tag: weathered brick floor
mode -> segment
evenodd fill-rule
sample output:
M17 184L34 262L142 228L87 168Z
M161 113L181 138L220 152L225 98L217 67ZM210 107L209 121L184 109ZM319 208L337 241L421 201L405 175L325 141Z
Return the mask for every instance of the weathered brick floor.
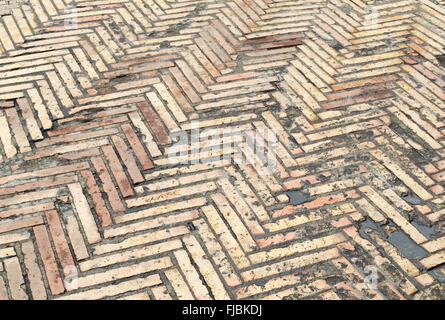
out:
M445 67L445 2L429 0L372 1L362 0L190 0L31 0L0 1L0 299L444 299L445 259ZM177 141L186 134L192 139L180 148ZM259 156L262 145L269 161Z

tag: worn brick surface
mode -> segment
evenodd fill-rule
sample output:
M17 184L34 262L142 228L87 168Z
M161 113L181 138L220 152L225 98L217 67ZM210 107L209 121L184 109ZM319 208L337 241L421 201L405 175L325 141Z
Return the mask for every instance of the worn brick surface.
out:
M428 0L307 0L284 1L278 0L84 0L24 0L0 4L0 299L444 299L445 261L445 27L445 1ZM276 159L273 169L261 164L248 142L249 137ZM177 149L176 138L185 133L190 136L198 129L204 139ZM268 131L278 138L273 149L269 147ZM235 144L227 144L222 135L230 134Z

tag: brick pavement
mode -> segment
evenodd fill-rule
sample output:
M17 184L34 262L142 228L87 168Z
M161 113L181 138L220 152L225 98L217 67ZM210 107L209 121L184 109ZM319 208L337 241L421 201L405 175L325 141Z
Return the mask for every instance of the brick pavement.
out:
M445 1L421 0L368 1L364 0L295 1L269 0L112 0L102 1L52 0L0 1L0 299L443 299L445 271L445 109L445 10Z

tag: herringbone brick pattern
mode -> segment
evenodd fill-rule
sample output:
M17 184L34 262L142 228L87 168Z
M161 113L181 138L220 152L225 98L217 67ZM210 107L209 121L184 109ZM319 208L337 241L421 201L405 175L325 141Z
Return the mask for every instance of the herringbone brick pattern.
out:
M189 0L24 0L1 2L0 23L0 299L444 299L445 268L445 104L445 2L426 0L369 1L365 0ZM249 137L274 157L273 169L258 160L248 141ZM200 139L179 148L174 138L200 130ZM223 139L230 134L231 144Z

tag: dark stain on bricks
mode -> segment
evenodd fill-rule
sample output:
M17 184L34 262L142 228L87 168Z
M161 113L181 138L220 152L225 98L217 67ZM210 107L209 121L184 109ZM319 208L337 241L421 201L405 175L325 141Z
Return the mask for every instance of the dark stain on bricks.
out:
M441 66L445 67L445 54L437 56L436 57L436 58Z
M436 232L433 226L427 221L423 221L426 220L423 216L418 219L416 220L418 221L411 221L411 224L429 240L433 240L433 237ZM426 225L426 223L430 224L431 225ZM422 221L421 219L422 217L423 219Z
M364 221L358 224L360 225L359 230L358 230L361 237L369 241L372 241L368 234L364 231L367 229L375 230L377 229L377 225L370 219L366 217Z
M331 179L329 178L331 177L328 177L322 174L318 174L320 175L317 175L317 180L321 182L325 182Z
M170 47L170 43L168 41L164 41L162 42L161 42L159 46L160 46L161 49L169 48Z
M411 192L403 192L401 195L402 198L407 202L413 205L422 204L425 202L415 194Z
M416 259L420 259L424 258L428 256L428 252L420 246L418 245L405 234L401 231L396 231L389 236L387 240L397 248L401 252L403 256L411 260Z
M286 193L290 200L289 201L290 204L292 205L296 205L304 203L308 201L309 196L308 194L301 191L294 190L292 191L287 191Z
M331 41L333 42L331 46L335 49L338 50L344 49L344 47L340 42L336 41Z
M193 222L188 222L187 224L187 228L191 231L195 231L197 229L195 225L194 226Z

